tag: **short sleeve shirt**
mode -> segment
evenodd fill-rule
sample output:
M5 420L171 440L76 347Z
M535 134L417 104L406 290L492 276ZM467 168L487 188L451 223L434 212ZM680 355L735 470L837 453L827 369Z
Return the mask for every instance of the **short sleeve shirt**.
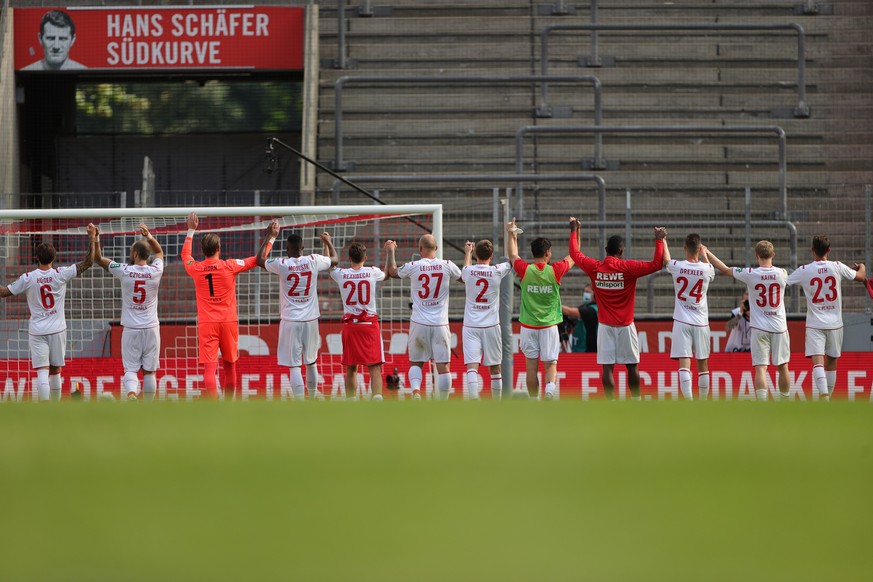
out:
M159 325L158 314L158 292L164 268L163 259L155 258L151 265L133 265L111 262L108 268L109 273L120 280L122 293L121 325L128 328L141 329L151 328Z
M360 269L348 268L335 268L330 271L330 276L339 286L343 304L344 314L352 316L377 315L376 298L376 283L385 280L385 273L377 267L361 267Z
M758 267L756 268L733 268L732 273L734 278L745 283L749 294L750 312L750 327L764 331L775 333L782 333L787 331L787 324L784 300L784 293L788 279L788 275L785 269L773 267Z
M709 325L707 296L708 286L715 276L715 269L710 263L692 262L686 260L674 261L668 261L667 270L673 277L675 295L674 320L690 325L704 327Z
M29 329L29 335L51 335L66 330L65 313L65 299L68 282L77 276L77 267L74 265L65 267L53 268L45 271L37 269L22 275L7 288L14 296L25 292L30 312Z
M317 272L329 269L331 265L330 258L322 255L311 254L306 256L269 259L263 264L266 270L279 276L280 290L281 320L302 322L315 320L320 317L320 312L317 294Z
M464 316L464 325L468 327L491 327L499 324L500 292L500 286L502 279L512 271L510 263L501 263L496 265L488 265L484 264L467 266L462 269L461 279L465 283L466 291L466 298Z
M843 279L853 280L857 272L840 262L830 261L816 261L797 269L788 276L788 284L799 285L803 288L807 305L807 327L821 330L838 329L843 326L841 311L841 283Z
M461 270L452 262L433 258L414 261L403 264L398 270L398 276L402 279L409 279L412 304L412 312L411 321L417 323L425 325L448 325L449 285L452 279L461 279Z

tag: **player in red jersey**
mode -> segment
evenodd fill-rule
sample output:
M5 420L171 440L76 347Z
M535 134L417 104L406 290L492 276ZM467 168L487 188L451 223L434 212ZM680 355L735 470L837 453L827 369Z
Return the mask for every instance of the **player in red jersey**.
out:
M602 380L605 394L608 399L613 399L615 386L613 371L615 364L623 364L627 367L628 384L633 400L640 400L639 343L634 321L634 304L637 279L658 271L664 267L666 228L654 228L655 240L654 258L649 262L622 259L625 246L623 237L616 235L609 238L606 248L606 258L602 261L585 256L579 249L578 233L582 223L575 218L570 218L570 255L573 261L589 275L593 284L598 308L597 362L602 365Z
M218 364L218 351L220 347L225 377L225 399L232 399L236 388L236 362L238 358L238 316L236 294L236 276L255 267L257 256L268 254L279 231L278 223L274 220L266 229L264 238L256 255L243 259L220 259L220 236L214 233L208 233L201 238L201 247L206 259L202 261L194 261L192 254L193 236L199 224L197 214L193 212L187 216L188 233L181 251L181 256L185 270L194 280L198 315L199 361L204 367L204 382L209 398L217 398L216 376Z

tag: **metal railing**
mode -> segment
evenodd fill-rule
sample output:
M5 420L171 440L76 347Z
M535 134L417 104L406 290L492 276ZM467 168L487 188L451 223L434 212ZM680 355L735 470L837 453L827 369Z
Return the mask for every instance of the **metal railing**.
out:
M787 191L786 180L787 172L786 149L786 133L780 126L709 126L705 125L677 126L615 126L593 125L591 126L523 126L516 131L516 145L515 170L517 174L523 175L523 157L525 136L529 134L577 134L592 133L596 136L606 133L659 133L670 134L681 133L697 135L702 134L727 134L731 133L760 134L775 134L778 141L778 162L779 218L787 218ZM600 141L595 139L595 167L602 167L603 163ZM521 183L517 183L519 206L519 214L523 217L523 189Z
M737 31L744 32L790 30L797 33L797 80L798 100L794 110L794 116L798 118L808 118L811 110L806 103L805 68L805 33L803 27L797 23L777 24L731 24L713 23L691 24L556 24L546 26L541 33L541 73L547 76L549 68L549 37L553 32L572 31L591 31L591 54L587 57L581 57L579 61L590 67L600 66L601 59L598 53L598 31L722 31ZM595 8L591 15L597 14Z
M349 176L350 181L361 184L387 183L411 184L418 183L422 184L435 183L517 183L530 182L595 182L598 193L598 217L601 222L606 220L606 182L601 176L594 174L557 174L537 175L516 173L518 174L481 174L459 175L431 175L399 176L395 175ZM338 198L342 182L336 179L332 186L334 204L338 204ZM600 248L604 249L606 245L605 225L599 232Z
M334 169L343 171L349 169L348 164L344 159L343 101L344 87L351 83L378 84L408 84L467 85L490 84L540 83L543 88L549 83L583 83L592 85L594 92L594 125L600 125L602 118L602 86L600 80L594 75L523 75L519 76L415 76L343 76L335 81L335 152ZM551 108L543 94L537 112L538 116L550 116Z

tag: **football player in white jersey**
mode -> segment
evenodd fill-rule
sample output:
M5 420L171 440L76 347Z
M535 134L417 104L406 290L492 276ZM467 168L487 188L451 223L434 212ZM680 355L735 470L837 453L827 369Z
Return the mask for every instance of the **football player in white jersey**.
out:
M807 306L805 355L813 360L813 381L814 387L822 398L828 399L833 392L836 380L837 361L840 356L843 339L843 326L841 310L841 283L843 279L864 282L866 277L866 269L864 264L856 263L850 268L841 262L829 261L830 242L827 236L817 234L812 241L812 250L814 261L795 270L788 276L788 284L801 285L806 298Z
M352 242L348 251L351 268L335 268L330 271L330 276L339 285L344 311L342 335L343 354L341 362L345 367L345 391L347 399L356 399L358 365L368 366L371 391L373 400L382 400L382 364L384 360L384 349L376 306L376 283L386 280L385 273L377 267L364 267L367 257L366 246L359 242Z
M146 239L134 242L130 249L129 264L118 263L102 256L98 240L96 263L120 280L122 295L121 324L123 328L121 347L124 373L121 384L129 400L137 400L140 386L138 372L143 371L143 395L146 400L154 400L156 392L156 371L159 366L160 342L160 332L158 316L158 291L164 269L162 246L151 234L145 224L139 224L139 230ZM152 263L147 262L151 255L155 255Z
M68 282L91 267L97 251L98 229L92 224L87 225L89 244L84 261L68 267L52 267L56 257L55 247L48 243L40 243L35 250L35 257L38 265L37 269L24 274L7 287L0 285L0 299L26 292L30 314L29 327L29 346L32 364L37 373L36 397L40 400L60 400L62 386L61 369L64 365L66 335L65 306L66 286Z
M755 368L755 384L757 400L764 400L768 399L767 378L767 369L770 362L778 368L778 388L783 398L790 397L790 379L788 365L790 358L790 341L784 303L784 294L788 278L787 270L773 267L772 262L775 252L771 242L764 240L757 242L754 250L759 266L755 268L729 268L704 246L701 251L722 274L731 276L747 285L751 310L750 318L752 363Z
M680 388L685 399L693 400L692 391L691 360L694 355L697 360L699 398L704 401L708 396L710 384L710 376L708 368L708 360L710 353L710 332L708 316L707 290L710 283L715 278L715 270L705 257L700 256L701 240L699 234L689 234L686 238L684 246L686 260L671 260L665 244L665 262L667 270L673 277L675 295L674 320L672 332L671 358L678 359Z
M338 258L329 233L323 232L320 236L323 246L323 255L313 254L303 255L304 246L302 237L296 233L289 234L286 246L287 258L267 259L259 254L256 264L279 276L281 316L277 353L278 365L290 368L290 378L292 393L295 399L304 399L304 382L301 367L306 365L306 379L305 386L308 390L310 399L324 398L317 390L318 380L317 358L320 346L318 323L320 312L317 291L317 272L328 270L338 264ZM273 220L270 228L273 236L277 236L279 231L278 221Z
M461 270L453 263L436 258L437 246L435 238L428 233L420 238L418 248L421 259L405 263L397 269L395 259L396 241L387 241L385 247L387 253L386 276L410 280L412 311L408 340L408 352L411 365L408 376L414 399L421 399L420 390L423 376L422 371L425 362L432 359L436 365L438 375L437 380L438 395L440 399L448 399L452 389L449 367L451 352L448 312L449 285L451 280L460 280Z
M466 287L466 297L463 330L463 348L468 392L470 399L478 399L481 390L478 369L480 363L489 367L492 399L500 399L502 395L502 339L499 325L500 287L502 279L513 271L510 262L491 265L493 254L493 243L488 240L480 240L477 244L470 241L465 242L465 259L461 277ZM475 251L476 263L471 260Z

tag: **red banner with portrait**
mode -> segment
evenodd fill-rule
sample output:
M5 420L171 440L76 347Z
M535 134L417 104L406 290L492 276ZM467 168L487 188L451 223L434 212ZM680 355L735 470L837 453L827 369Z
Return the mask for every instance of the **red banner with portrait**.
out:
M214 69L219 70L303 70L305 8L262 6L216 6L191 8L176 7L122 8L86 7L54 8L19 8L14 10L15 68L21 71L73 71L89 69L108 70Z

